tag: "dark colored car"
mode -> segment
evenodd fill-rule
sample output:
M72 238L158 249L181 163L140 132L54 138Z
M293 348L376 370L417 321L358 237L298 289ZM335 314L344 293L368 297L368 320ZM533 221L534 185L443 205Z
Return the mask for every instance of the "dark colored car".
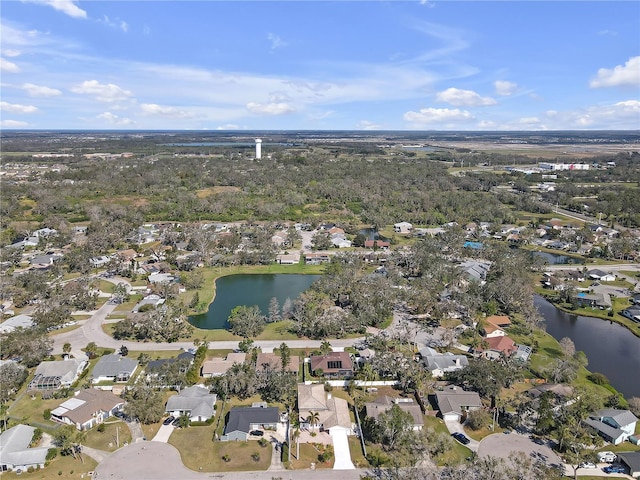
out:
M171 424L175 419L173 416L170 416L163 421L163 425L165 425L166 426Z
M264 432L260 430L253 430L249 432L250 435L255 436L260 436L260 437L264 436Z
M451 435L455 438L455 439L464 445L466 445L470 443L470 440L463 434L459 432L456 432Z
M611 465L603 468L604 473L625 473L625 469L623 466L617 465Z

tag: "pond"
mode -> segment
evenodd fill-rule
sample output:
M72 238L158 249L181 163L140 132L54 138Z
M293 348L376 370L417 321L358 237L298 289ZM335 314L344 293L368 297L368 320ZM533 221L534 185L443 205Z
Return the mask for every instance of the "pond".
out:
M539 257L549 265L562 265L564 264L569 265L574 264L576 265L585 263L584 259L571 257L566 255L552 253L539 251L534 251L530 253L535 257Z
M576 350L585 352L589 362L588 371L604 374L613 386L627 398L640 395L640 339L627 329L617 323L597 318L573 315L559 310L551 303L542 297L536 295L535 304L542 315L545 319L546 331L558 341L565 337L569 338L574 342Z
M381 236L378 230L374 228L366 228L358 231L358 234L365 236L366 240L375 240L388 241L388 238Z
M227 320L233 309L238 306L250 306L257 305L264 315L268 315L269 303L273 297L277 298L281 308L288 298L293 301L315 281L321 277L320 275L288 274L237 274L222 277L216 280L216 296L206 313L189 317L189 322L197 328L206 329L225 329L229 326Z

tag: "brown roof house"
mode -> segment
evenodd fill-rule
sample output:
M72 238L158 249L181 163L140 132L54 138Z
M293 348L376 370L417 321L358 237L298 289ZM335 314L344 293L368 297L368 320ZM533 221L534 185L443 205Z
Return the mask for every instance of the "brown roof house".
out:
M300 417L300 427L312 430L317 428L328 432L332 435L338 432L343 432L349 435L352 433L352 424L349 413L349 409L347 401L343 399L334 397L329 392L325 392L323 384L314 384L308 385L302 384L298 384L298 410ZM310 420L315 417L316 419L315 425Z
M61 423L73 425L79 430L86 430L90 429L96 425L102 423L114 413L121 410L124 404L124 400L108 391L93 389L85 389L75 393L74 397L65 401L58 407L51 412L51 419Z
M272 353L260 353L257 355L256 366L257 371L271 370L280 371L282 368L282 361L279 355ZM295 356L291 355L285 370L289 373L297 374L299 369L299 363L300 361L299 356Z
M226 358L218 357L214 357L204 362L201 368L201 376L205 378L216 377L222 376L235 364L241 364L245 362L246 357L246 353L241 352L228 353Z
M508 357L517 352L518 347L510 337L506 336L499 336L497 337L492 337L483 339L482 344L475 348L474 352L488 359L494 360L500 358L502 354Z
M379 397L373 402L369 402L365 403L366 412L367 416L377 420L379 415L390 410L395 404L402 410L411 414L413 421L413 430L416 431L422 430L424 423L424 418L420 406L411 399L409 398L393 398L386 396Z
M354 376L353 363L349 353L347 352L331 352L326 355L312 355L310 358L310 365L311 371L314 376L323 376L326 378L350 378Z

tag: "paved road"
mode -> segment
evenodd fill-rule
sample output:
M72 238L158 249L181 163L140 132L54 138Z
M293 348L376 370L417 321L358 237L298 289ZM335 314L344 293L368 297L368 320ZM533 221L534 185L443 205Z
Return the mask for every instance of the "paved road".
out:
M179 453L174 447L169 444L158 442L141 442L131 444L115 452L98 465L96 469L97 479L122 480L202 480L212 478L234 480L271 480L275 477L280 477L284 480L335 480L337 476L342 480L359 480L361 475L366 474L365 470L345 470L338 473L334 470L325 469L321 470L285 470L276 472L270 471L220 473L204 472L200 473L189 470L183 466Z
M493 456L494 457L506 458L513 452L522 452L531 457L532 460L541 460L548 465L562 465L562 461L550 447L544 444L541 445L536 443L527 436L515 433L508 434L498 433L485 437L481 442L477 453L481 457Z
M479 450L481 442L475 440L466 435L464 429L460 423L456 420L454 421L445 421L445 424L450 433L458 432L464 434L468 437L471 442L465 446L472 451L477 453Z

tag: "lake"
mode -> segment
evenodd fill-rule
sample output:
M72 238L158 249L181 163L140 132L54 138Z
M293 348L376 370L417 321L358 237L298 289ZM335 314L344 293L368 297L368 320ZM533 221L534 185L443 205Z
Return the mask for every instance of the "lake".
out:
M388 238L381 236L378 230L374 228L366 228L358 231L358 234L364 235L367 240L379 240L386 241L389 239Z
M203 329L225 329L229 327L227 320L233 309L238 306L250 306L257 305L264 315L268 315L269 303L273 297L277 298L281 308L288 297L293 301L315 281L321 277L320 275L288 274L236 274L222 277L216 280L216 297L209 307L207 313L189 317L189 322L196 327Z
M569 265L573 264L575 265L584 264L585 262L583 259L570 257L570 256L539 251L531 252L534 257L538 257L543 259L547 264L552 265L560 265L564 264Z
M611 384L627 398L634 396L640 397L640 339L624 327L616 323L597 318L573 315L560 310L541 296L535 296L535 304L545 319L546 331L558 341L564 337L568 337L574 342L576 349L585 353L589 361L588 370L604 374L609 380Z

